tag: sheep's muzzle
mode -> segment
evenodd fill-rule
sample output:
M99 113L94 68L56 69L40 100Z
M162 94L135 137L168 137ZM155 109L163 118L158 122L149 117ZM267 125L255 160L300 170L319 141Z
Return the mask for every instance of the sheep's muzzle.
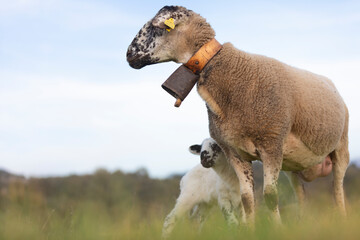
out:
M208 168L213 167L215 163L214 161L209 154L209 152L205 150L206 151L202 151L200 155L201 163L202 166L206 168Z

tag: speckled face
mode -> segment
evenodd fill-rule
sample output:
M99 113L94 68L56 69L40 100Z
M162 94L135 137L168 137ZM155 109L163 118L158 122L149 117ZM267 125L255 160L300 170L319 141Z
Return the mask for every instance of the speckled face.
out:
M192 12L182 7L172 6L164 6L156 15L156 16L144 25L137 34L128 48L127 55L127 61L129 62L130 66L136 69L139 69L147 65L168 61L172 60L171 51L172 46L168 36L172 33L166 30L167 27L164 23L164 21L173 17L175 26L186 20ZM176 31L176 28L171 31Z
M203 167L208 168L213 167L217 162L219 158L223 153L216 141L211 138L207 138L209 139L205 139L201 145L191 145L189 149L192 153L200 155L201 163Z
M166 34L166 30L152 26L151 21L147 22L136 36L130 45L127 52L127 61L129 62L130 66L136 69L139 69L147 65L153 64L159 62L160 58L155 56L155 48L159 46L163 41L163 35Z

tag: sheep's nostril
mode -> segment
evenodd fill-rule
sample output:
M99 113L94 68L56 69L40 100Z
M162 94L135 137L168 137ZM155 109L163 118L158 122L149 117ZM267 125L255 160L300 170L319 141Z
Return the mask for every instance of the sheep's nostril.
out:
M130 56L134 55L134 53L130 47L129 49L128 49L126 54L127 58L132 57Z
M138 59L139 58L141 57L137 55L130 55L128 56L127 57L127 61L130 63Z
M141 59L141 55L138 54L130 48L129 48L127 52L127 60L130 64L131 63L139 59L140 57Z
M200 155L201 162L202 161L207 161L210 157L208 155L208 151L202 151Z

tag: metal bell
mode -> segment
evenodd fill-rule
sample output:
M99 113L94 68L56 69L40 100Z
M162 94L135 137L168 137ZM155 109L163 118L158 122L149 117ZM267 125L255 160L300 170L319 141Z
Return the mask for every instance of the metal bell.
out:
M177 99L175 103L175 107L180 107L181 103L186 97L189 93L198 80L199 79L199 75L194 74L193 72L184 65L181 65L175 72L171 74L169 78L162 84L162 88L168 92L170 94Z

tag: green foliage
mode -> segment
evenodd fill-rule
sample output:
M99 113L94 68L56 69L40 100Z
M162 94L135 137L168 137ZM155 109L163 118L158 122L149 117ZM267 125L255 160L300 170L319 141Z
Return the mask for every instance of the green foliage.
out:
M25 239L48 240L57 239L62 240L119 239L123 240L142 239L159 239L164 218L172 208L179 193L179 183L180 177L176 176L165 179L154 179L149 177L145 169L132 173L125 173L118 171L111 173L101 168L93 174L80 176L74 175L66 177L46 178L15 178L7 182L0 182L1 193L0 200L0 239L8 240ZM304 217L300 221L297 217L297 207L293 192L286 177L281 174L279 185L280 205L284 225L280 227L273 226L268 218L268 211L262 202L261 190L261 165L255 163L254 170L258 214L255 232L244 227L230 228L226 225L220 211L214 208L201 233L197 232L197 224L185 218L176 227L172 236L173 239L195 239L199 240L224 239L307 239L358 239L360 232L358 225L360 221L360 169L353 164L349 167L345 181L345 187L348 199L349 218L343 221L334 211L334 205L331 194L331 176L317 180L312 183L306 184L306 190L308 194L308 202Z

